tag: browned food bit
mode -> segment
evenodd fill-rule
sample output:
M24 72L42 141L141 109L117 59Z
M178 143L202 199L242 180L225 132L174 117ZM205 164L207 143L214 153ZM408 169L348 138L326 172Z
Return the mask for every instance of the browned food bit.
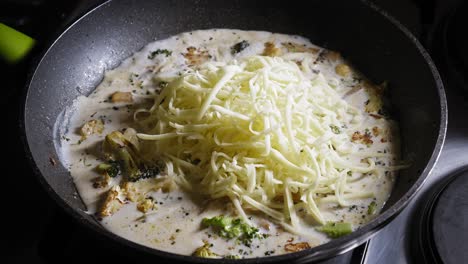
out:
M56 166L57 163L55 159L53 158L55 157L50 157L49 159L49 163L50 162L52 166Z
M122 193L120 187L118 186L113 186L107 193L106 199L104 201L100 209L99 214L103 217L112 215L118 211L119 210L120 210L124 203L121 199L120 197Z
M383 116L375 114L371 114L373 113L369 114L370 116L376 119L380 119L384 117Z
M295 193L291 193L292 200L295 202L299 202L301 198L301 194L297 192ZM282 194L280 194L276 196L275 195L274 200L276 202L283 202L284 200L284 195Z
M376 137L380 135L381 131L381 129L379 127L375 126L372 128L372 134Z
M93 180L93 187L96 188L103 188L108 186L111 180L111 177L107 174L103 174Z
M372 138L371 134L366 132L366 133L363 134L358 131L357 131L353 133L351 140L354 142L359 142L368 146L373 144L373 140L370 138Z
M155 209L155 204L153 200L149 198L147 198L137 204L137 209L141 212L145 213L149 211L150 210Z
M308 47L304 45L296 43L290 42L283 42L282 45L290 52L306 52L310 53L315 54L319 52L319 49L317 48L312 47Z
M147 193L151 191L156 191L161 190L165 193L169 192L175 189L176 185L173 180L168 177L163 177L146 179L141 181L136 182L126 181L120 184L121 189L123 194L127 200L134 202L142 200Z
M169 240L174 241L176 238L174 234L172 234L169 238Z
M348 76L351 72L351 68L348 65L344 64L340 63L342 64L338 64L335 68L335 72L339 75L343 77L344 77Z
M306 242L300 242L298 243L289 243L284 246L285 251L288 252L296 252L311 248L309 244Z
M290 193L292 194L292 200L295 202L300 202L301 200L301 194L298 192L294 192Z
M89 136L93 134L100 134L102 133L104 129L104 125L102 121L100 120L92 119L84 124L80 130L81 138L83 140L87 138Z
M128 200L133 202L137 201L140 195L141 195L138 191L135 185L135 183L131 182L125 182L121 184L121 188L123 193Z
M116 92L111 95L111 100L113 103L124 102L132 102L133 100L131 92Z
M282 54L281 49L277 48L274 43L270 42L267 42L263 45L265 45L265 47L264 51L262 55L267 56L272 56L270 57L279 56Z
M185 58L187 62L188 66L195 66L200 65L210 59L211 57L207 50L202 50L198 48L198 49L192 46L191 46L187 48L187 53L182 53Z
M375 85L373 84L369 81L363 81L362 84L369 98L365 105L365 109L367 113L377 112L382 109L383 104L382 97L384 91L386 86L386 82L380 85Z

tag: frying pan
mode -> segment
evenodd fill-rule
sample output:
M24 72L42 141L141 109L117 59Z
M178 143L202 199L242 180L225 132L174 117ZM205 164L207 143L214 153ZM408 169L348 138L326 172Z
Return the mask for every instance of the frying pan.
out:
M246 260L246 263L269 262L295 262L300 263L327 258L347 251L366 241L400 212L418 191L430 173L440 153L446 133L447 109L443 86L436 68L422 46L402 25L372 4L365 1L313 0L304 5L301 1L245 1L239 0L227 1L205 0L181 1L152 1L120 0L106 2L85 15L68 28L51 46L38 64L30 81L24 104L24 133L32 164L44 186L60 205L80 222L99 233L139 253L145 252L159 258L185 262L228 262L236 260L224 260L202 259L163 252L134 243L111 233L102 228L96 219L86 213L86 209L75 189L71 176L60 160L60 124L67 121L63 112L78 95L88 94L99 84L105 71L116 67L124 59L155 39L163 39L175 34L196 29L229 28L248 30L261 30L306 36L314 43L333 50L338 50L369 78L377 83L387 80L389 84L389 97L393 106L393 116L400 124L403 159L411 161L411 167L401 172L395 184L394 189L381 214L365 226L348 235L311 249L285 255Z

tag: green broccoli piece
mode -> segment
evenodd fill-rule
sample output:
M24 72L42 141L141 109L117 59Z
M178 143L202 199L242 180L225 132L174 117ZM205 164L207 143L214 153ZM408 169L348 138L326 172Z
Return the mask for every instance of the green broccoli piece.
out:
M339 127L334 125L330 125L330 127L333 133L338 134L342 133L341 132L340 128Z
M234 222L232 218L226 217L222 216L216 216L212 218L204 218L202 221L202 225L206 227L210 227L210 226L217 231L221 237L228 238L232 238L240 236L241 232L240 226L239 225L239 221ZM235 220L239 220L241 219L237 219Z
M246 40L244 40L242 41L238 43L237 43L231 47L231 52L233 55L242 51L250 45Z
M377 203L374 201L373 201L369 204L367 212L368 215L373 215L376 211L377 207Z
M99 164L97 167L97 170L101 173L106 173L108 176L113 178L117 176L120 171L120 168L119 163L111 160L106 163Z
M153 51L148 55L148 59L154 59L157 55L162 54L163 54L167 57L171 56L172 55L172 51L165 49L158 49L154 51Z
M350 223L329 222L328 221L325 225L318 227L316 227L316 230L322 232L326 234L330 237L333 238L337 238L351 233L352 231L352 227Z
M206 242L204 242L204 245L196 249L192 255L193 256L204 258L218 258L218 254L215 253L211 251L211 249L212 245Z
M218 235L224 238L232 239L233 238L237 238L246 245L250 245L250 244L254 238L262 238L266 237L259 234L259 229L251 226L245 223L239 218L235 219L221 215L210 218L204 218L202 221L202 225L205 227L209 227L213 228Z
M159 167L155 166L148 165L138 154L137 149L125 138L122 133L118 131L114 131L107 135L106 136L103 145L103 150L109 160L118 164L125 177L130 181L136 181L140 179L145 178L153 177L159 174Z

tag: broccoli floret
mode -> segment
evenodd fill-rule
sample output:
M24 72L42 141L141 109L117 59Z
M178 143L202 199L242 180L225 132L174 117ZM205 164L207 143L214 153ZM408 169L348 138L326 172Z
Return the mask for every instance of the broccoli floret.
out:
M235 219L221 215L210 218L204 218L202 221L202 225L205 227L211 227L221 237L230 239L233 238L237 238L246 245L250 245L250 244L254 238L264 238L264 236L259 234L259 229L251 226L245 223L239 218Z
M373 215L376 211L377 207L377 203L374 201L373 201L369 204L367 212L368 215Z
M231 53L234 54L238 53L242 51L250 45L246 40L244 40L242 41L238 43L237 43L231 47Z
M117 176L120 171L120 167L118 163L112 160L111 160L106 163L99 164L97 167L97 170L101 173L106 173L108 176L113 178Z
M196 249L192 255L193 256L204 258L218 258L218 254L215 253L211 251L211 249L212 245L206 242L204 242L204 245Z
M233 225L233 219L228 217L224 217L222 214L221 216L217 216L210 218L204 218L202 221L202 225L206 227L210 227L214 228L218 232L221 237L227 238L231 238L239 236L241 231L239 226L237 225Z
M337 238L351 233L352 231L352 227L350 223L327 222L324 226L316 227L316 230L322 232L326 234L330 237L333 238Z
M159 174L159 167L155 166L149 165L139 156L137 151L135 147L124 137L122 133L118 131L114 131L106 136L103 144L103 148L104 152L109 160L118 164L121 169L124 176L130 181L136 181L140 179L145 178L153 177Z

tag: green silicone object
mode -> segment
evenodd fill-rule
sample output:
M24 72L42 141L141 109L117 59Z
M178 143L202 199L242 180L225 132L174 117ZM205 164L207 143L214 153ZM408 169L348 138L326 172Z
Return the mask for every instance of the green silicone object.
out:
M20 61L23 57L27 55L34 45L35 44L35 40L28 36L9 27L2 23L0 23L0 57L9 63L16 63Z

